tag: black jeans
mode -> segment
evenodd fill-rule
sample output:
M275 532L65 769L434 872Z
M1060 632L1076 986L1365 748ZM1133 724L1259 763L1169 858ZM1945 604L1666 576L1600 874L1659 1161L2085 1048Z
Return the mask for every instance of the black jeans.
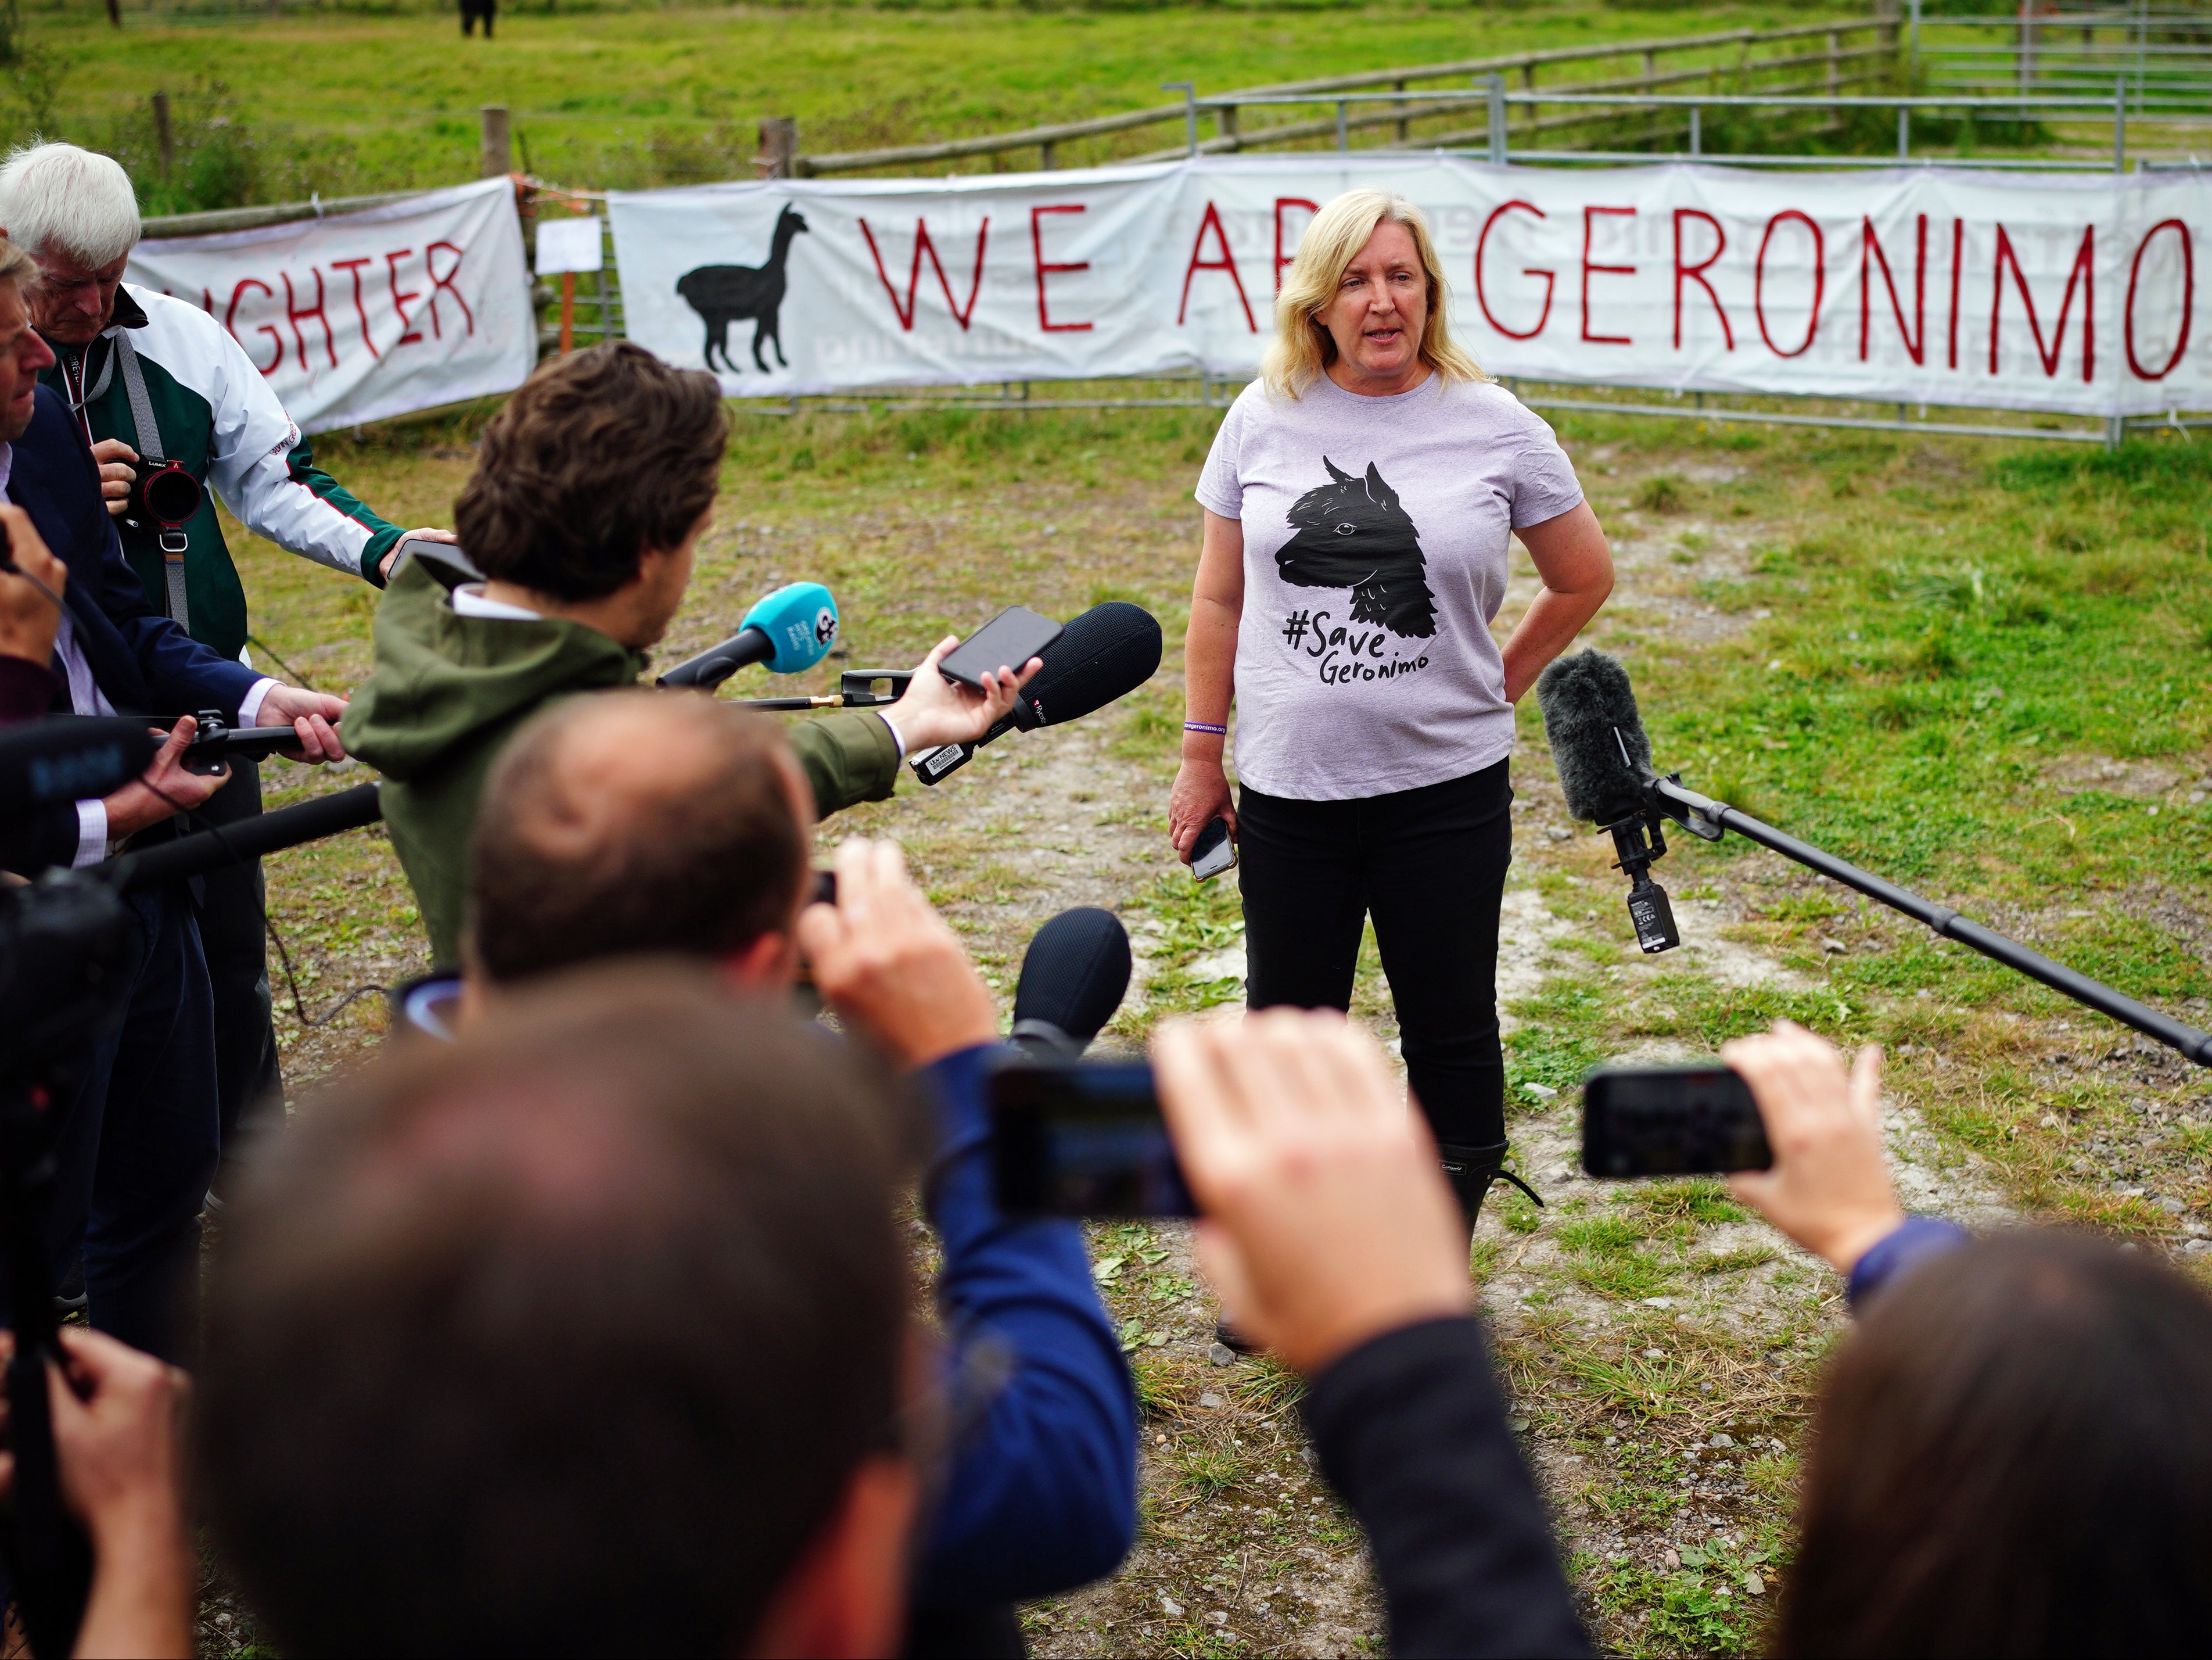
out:
M216 1067L225 1178L234 1173L239 1155L252 1140L283 1127L284 1104L268 974L265 894L261 863L258 859L222 866L202 878L197 918L213 997ZM232 760L233 777L193 814L185 830L234 824L260 815L263 800L256 762Z
M170 882L125 899L136 922L127 1008L121 1024L100 1041L89 1071L59 1124L55 1152L58 1169L47 1228L50 1264L58 1280L82 1252L91 1324L133 1346L178 1364L190 1365L197 1325L199 1213L217 1158L218 1131L212 1000L198 930L184 885Z
M1271 797L1246 786L1239 794L1240 882L1247 933L1249 1006L1349 1007L1364 918L1370 914L1400 1027L1411 1088L1440 1142L1473 1148L1503 1141L1504 1072L1494 989L1500 908L1511 847L1510 763L1504 760L1473 775L1419 788L1357 800L1311 801Z

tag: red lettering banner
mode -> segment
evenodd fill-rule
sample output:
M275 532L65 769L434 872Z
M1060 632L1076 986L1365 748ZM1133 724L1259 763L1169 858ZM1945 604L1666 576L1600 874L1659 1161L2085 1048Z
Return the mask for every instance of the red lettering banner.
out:
M717 328L763 319L789 358L763 370L741 350L715 365L732 395L1207 371L1231 379L1255 374L1275 323L1263 300L1280 289L1313 215L1346 187L1373 185L1404 193L1427 212L1449 289L1444 308L1456 337L1492 374L1689 391L1786 393L2105 415L2212 406L2212 362L2195 330L2196 245L2212 226L2212 188L2187 174L1993 174L1938 168L1784 173L1677 163L1610 169L1501 168L1447 156L1236 156L1078 172L945 179L759 181L610 197L630 332L674 362L701 363ZM279 346L296 367L301 330L312 355L356 339L347 308L387 284L328 265L327 295L308 281L267 337L250 332L267 313L241 307L240 332L264 363ZM416 260L398 272L417 331L453 327L433 267ZM738 303L710 315L684 296L706 269L739 273Z

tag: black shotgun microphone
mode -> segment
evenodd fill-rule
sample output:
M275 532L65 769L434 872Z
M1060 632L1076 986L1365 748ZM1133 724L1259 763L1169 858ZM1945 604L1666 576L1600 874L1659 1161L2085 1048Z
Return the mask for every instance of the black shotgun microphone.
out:
M58 715L16 725L0 735L0 816L13 819L53 804L106 796L141 775L161 745L143 720Z
M1649 874L1649 866L1666 851L1649 744L1626 671L1615 659L1594 649L1554 660L1540 674L1536 691L1558 775L1570 813L1613 833L1619 856L1615 865L1632 879L1628 905L1641 950L1650 955L1677 946L1681 939L1665 891Z
M1034 730L1083 717L1116 700L1148 681L1160 664L1163 645L1160 624L1148 611L1127 601L1105 601L1071 620L1057 641L1039 654L1042 666L1020 695L1012 713L974 743L947 745L910 757L910 764L924 785L934 785L967 763L979 748L1012 730Z
M1116 917L1104 909L1085 907L1062 912L1042 926L1027 947L1017 987L1011 1041L1036 1061L1076 1059L1116 1012L1127 990L1133 966L1127 935Z
M157 883L206 874L258 857L381 821L380 785L370 781L245 819L231 825L183 836L91 866L85 873L111 883L118 891L133 891Z
M2201 1066L2212 1067L2212 1037L1968 919L1681 784L1679 774L1656 775L1626 671L1618 661L1594 649L1554 660L1540 675L1536 692L1569 812L1610 831L1632 885L1629 903L1642 947L1649 953L1680 943L1664 894L1648 877L1649 865L1666 853L1662 823L1669 818L1699 838L1717 842L1729 830L1794 860L2172 1049Z

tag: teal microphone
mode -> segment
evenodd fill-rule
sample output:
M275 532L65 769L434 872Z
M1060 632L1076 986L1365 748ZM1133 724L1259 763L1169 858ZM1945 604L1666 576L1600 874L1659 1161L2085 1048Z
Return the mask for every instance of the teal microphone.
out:
M713 690L745 665L762 662L775 674L797 674L822 661L836 642L839 623L836 605L829 589L817 582L791 584L761 599L745 616L739 631L728 640L680 664L659 678L659 686Z

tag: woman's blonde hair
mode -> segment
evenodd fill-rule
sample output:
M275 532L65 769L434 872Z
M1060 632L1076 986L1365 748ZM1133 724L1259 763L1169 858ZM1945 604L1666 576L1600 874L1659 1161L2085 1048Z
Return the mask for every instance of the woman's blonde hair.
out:
M1418 356L1442 380L1487 380L1474 358L1450 339L1446 321L1448 288L1425 216L1418 206L1401 196L1374 189L1354 189L1333 198L1308 226L1275 304L1275 332L1263 361L1262 376L1268 389L1295 399L1318 379L1337 355L1334 341L1318 315L1333 302L1344 273L1382 222L1401 224L1409 230L1428 282L1428 313Z

